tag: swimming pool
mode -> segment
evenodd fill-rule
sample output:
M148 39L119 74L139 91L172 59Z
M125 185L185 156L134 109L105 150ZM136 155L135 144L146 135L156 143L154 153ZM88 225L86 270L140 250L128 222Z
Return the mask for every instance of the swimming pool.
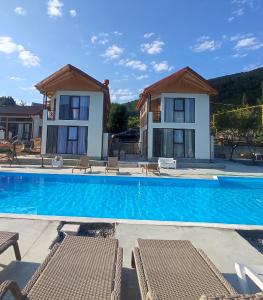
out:
M84 176L45 174L8 173L1 172L0 177L0 213L30 214L37 215L87 217L123 219L150 220L187 222L200 222L255 225L263 225L263 178L247 178L219 177L218 180L162 178L148 178L112 176Z

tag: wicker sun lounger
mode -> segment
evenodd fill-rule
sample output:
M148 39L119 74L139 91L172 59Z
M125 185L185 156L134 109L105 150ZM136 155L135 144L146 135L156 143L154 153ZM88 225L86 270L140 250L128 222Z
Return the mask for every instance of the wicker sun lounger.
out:
M119 173L118 157L108 157L108 161L105 168L105 174L110 171L114 171L118 173Z
M142 300L196 300L200 299L207 300L217 299L215 300L232 299L234 300L243 299L263 299L263 294L246 297L237 294L233 287L230 285L205 254L202 250L197 249L188 241L148 240L138 239L138 246L134 248L132 263L136 269L138 277Z
M89 170L90 168L90 172L92 172L92 166L91 168L89 157L85 156L81 156L79 161L77 165L78 166L76 166L72 168L72 172L73 174L74 170L78 169L81 170L79 171L84 170L85 174L88 168Z
M76 236L66 236L62 243L53 247L53 249L43 263L38 269L24 289L20 291L17 285L14 281L6 281L0 285L0 299L3 299L4 294L9 290L16 300L82 300L86 299L99 300L105 299L106 300L120 300L121 269L122 263L122 249L118 247L118 241L114 239L95 238Z
M0 231L0 254L2 253L11 246L13 246L15 254L16 260L21 260L21 257L19 248L18 244L19 234L17 233L10 232Z

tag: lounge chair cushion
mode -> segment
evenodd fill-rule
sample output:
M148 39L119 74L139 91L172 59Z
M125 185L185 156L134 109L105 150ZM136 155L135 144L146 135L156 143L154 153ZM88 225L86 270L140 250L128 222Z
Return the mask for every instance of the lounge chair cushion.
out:
M232 295L202 295L200 299L201 300L263 300L263 292L261 292L251 295L240 294Z

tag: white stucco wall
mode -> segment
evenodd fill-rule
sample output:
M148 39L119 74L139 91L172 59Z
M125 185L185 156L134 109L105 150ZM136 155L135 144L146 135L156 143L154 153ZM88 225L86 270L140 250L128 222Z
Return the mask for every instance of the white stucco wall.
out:
M210 120L209 95L203 94L174 93L161 93L161 123L151 123L152 118L150 112L149 119L148 142L148 159L152 159L153 147L153 128L161 128L184 129L195 129L195 159L210 159ZM164 122L164 98L195 98L195 123L176 123Z
M101 158L102 152L103 128L103 92L79 91L57 91L56 96L56 109L55 120L47 120L45 113L43 116L42 143L42 154L45 154L46 148L46 138L47 132L46 127L49 125L77 126L88 126L88 141L87 156L94 158ZM59 120L59 103L61 95L82 96L90 96L89 113L89 120Z
M32 117L34 126L33 127L33 138L38 138L39 136L39 129L42 125L42 120L39 115L35 115L33 116Z

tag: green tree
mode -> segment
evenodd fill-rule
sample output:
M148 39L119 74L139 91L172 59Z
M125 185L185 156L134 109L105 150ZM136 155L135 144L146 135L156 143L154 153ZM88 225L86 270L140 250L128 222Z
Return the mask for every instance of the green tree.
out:
M128 128L131 128L138 127L140 122L139 120L139 116L129 116L128 119Z
M245 142L248 145L252 152L255 146L259 141L262 135L261 112L259 108L251 109L248 107L245 109L238 109L234 111L222 113L217 115L215 122L215 126L217 131L217 138L223 141L223 144L231 147L230 160L234 159L233 158L233 154L235 150L240 144Z
M263 103L263 81L262 81L260 86L261 90L261 94L259 98L258 96L257 103L262 105Z
M12 98L14 97L8 96L0 96L0 106L5 106L16 105L16 103L14 99Z
M119 133L124 131L127 130L127 110L125 106L121 104L116 103L112 103L111 106L109 116L108 128L111 133Z

